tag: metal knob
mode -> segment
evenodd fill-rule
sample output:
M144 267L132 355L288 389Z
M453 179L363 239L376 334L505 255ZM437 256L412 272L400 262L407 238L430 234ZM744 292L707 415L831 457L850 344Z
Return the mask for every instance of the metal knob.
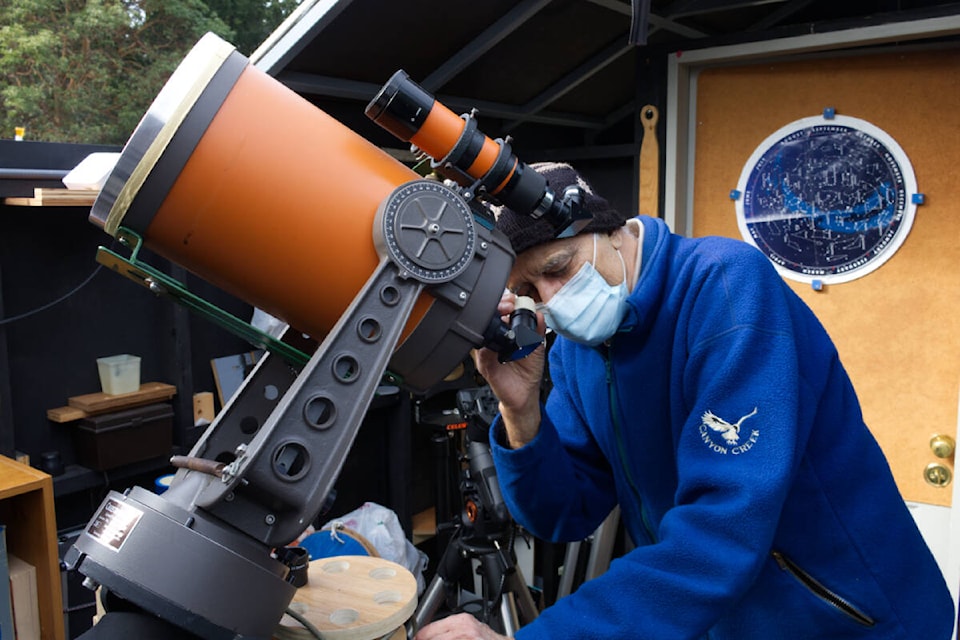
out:
M942 459L952 458L954 454L956 446L955 440L951 437L947 435L940 434L933 437L930 442L930 448L935 456Z
M939 488L946 487L952 480L952 472L950 468L940 463L931 463L924 469L924 476L927 483Z

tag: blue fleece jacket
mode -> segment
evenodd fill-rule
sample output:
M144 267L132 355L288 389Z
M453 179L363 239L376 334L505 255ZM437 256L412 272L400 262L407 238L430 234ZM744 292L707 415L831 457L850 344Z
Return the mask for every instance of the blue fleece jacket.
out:
M643 269L624 323L608 344L594 349L558 337L548 357L553 388L545 404L541 428L533 442L517 450L508 449L499 418L491 427L491 441L500 483L512 515L535 535L553 542L586 538L617 503L621 506L624 526L637 547L611 563L609 570L550 607L517 634L518 639L742 640L801 639L950 639L954 610L946 584L900 495L883 454L864 423L855 392L822 325L759 252L745 243L723 238L688 239L672 234L662 221L644 216Z

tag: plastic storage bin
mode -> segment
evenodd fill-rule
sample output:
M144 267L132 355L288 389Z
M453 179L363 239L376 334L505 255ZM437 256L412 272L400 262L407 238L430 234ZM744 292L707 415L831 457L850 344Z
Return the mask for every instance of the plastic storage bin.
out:
M126 354L97 358L98 368L102 391L109 395L118 395L138 391L140 387L140 357Z

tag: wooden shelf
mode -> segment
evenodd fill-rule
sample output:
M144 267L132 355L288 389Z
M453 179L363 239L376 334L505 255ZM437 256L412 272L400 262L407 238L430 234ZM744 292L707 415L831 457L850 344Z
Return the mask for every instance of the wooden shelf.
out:
M176 386L158 382L148 382L141 385L139 390L131 393L111 395L100 392L70 397L67 406L48 409L47 414L48 419L54 422L61 423L69 422L100 414L147 405L172 398L176 393Z
M34 188L34 197L5 197L4 204L11 206L54 207L92 207L100 190Z
M9 550L36 568L41 634L42 640L65 640L65 631L53 493L53 483L50 475L0 455L0 522L6 525L7 546Z

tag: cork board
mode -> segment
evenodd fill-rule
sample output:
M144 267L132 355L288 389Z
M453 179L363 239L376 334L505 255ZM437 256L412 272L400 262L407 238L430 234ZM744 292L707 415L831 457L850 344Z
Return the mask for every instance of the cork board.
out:
M693 214L693 236L720 235L739 238L734 202L729 198L751 153L773 132L795 120L821 114L825 108L870 122L892 136L904 150L913 167L925 203L918 208L912 229L901 249L881 268L852 282L831 285L818 292L803 283L787 281L819 317L834 340L860 398L866 420L888 458L905 500L949 506L953 487L936 488L924 481L924 469L936 459L929 444L935 434L957 435L960 371L960 119L960 50L947 50L852 55L716 68L702 71L697 80ZM953 460L942 461L952 469Z

